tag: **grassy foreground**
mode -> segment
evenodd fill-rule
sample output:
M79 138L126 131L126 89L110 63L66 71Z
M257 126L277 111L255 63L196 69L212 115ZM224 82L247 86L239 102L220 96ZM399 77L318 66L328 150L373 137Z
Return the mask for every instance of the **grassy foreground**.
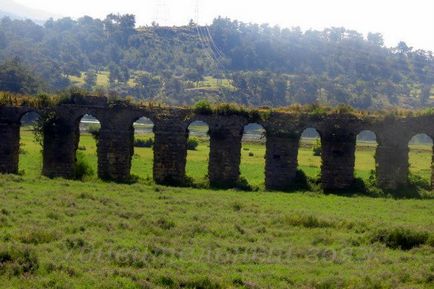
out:
M21 176L0 176L0 288L434 288L434 200L401 200L360 197L342 197L317 193L286 193L222 191L157 186L147 179L151 177L152 156L150 148L136 149L132 172L140 177L140 181L132 186L101 182L92 177L84 181L50 180L39 176L40 154L31 134L24 132L20 168L25 173ZM251 183L261 185L264 173L258 168L263 162L263 146L251 143L243 149L242 173ZM196 179L203 179L206 171L206 144L201 143L196 151L189 152L188 173ZM313 176L318 173L318 158L313 157L310 148L300 149L300 166ZM92 166L97 166L94 151L95 142L85 134L80 141L81 152ZM357 174L369 176L371 150L366 148L358 152L358 159L366 160L358 163ZM424 170L424 148L413 151L413 169Z

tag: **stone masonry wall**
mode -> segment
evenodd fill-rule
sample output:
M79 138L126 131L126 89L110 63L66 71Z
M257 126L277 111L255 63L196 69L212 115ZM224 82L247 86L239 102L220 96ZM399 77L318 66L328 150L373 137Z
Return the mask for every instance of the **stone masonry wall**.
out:
M185 170L187 151L188 125L195 120L201 120L209 124L210 148L208 174L211 186L228 188L236 186L240 176L241 142L244 126L250 123L259 123L266 129L266 151L265 180L266 188L272 190L283 190L291 187L296 176L299 141L301 133L307 127L316 128L321 134L322 152L321 183L324 189L334 191L348 188L353 185L356 137L361 130L371 130L376 133L378 144L376 155L376 173L378 185L385 189L396 189L408 183L408 142L413 135L422 132L434 137L434 115L389 118L366 116L355 117L347 114L319 115L300 113L273 112L261 119L246 114L209 112L198 114L189 108L137 106L119 102L111 103L102 98L89 99L73 98L70 102L44 109L55 115L44 129L45 133L43 152L43 175L50 177L75 178L76 153L79 139L79 125L81 117L86 114L94 115L102 123L97 147L98 161L98 176L102 179L123 182L130 180L131 161L134 151L133 143L134 133L133 123L142 116L150 118L154 123L155 142L153 172L155 181L160 184L177 185L184 185L186 180ZM18 173L20 119L24 113L39 109L28 106L9 106L1 105L0 110L0 173Z
M236 116L228 116L226 117L220 116L215 118L208 120L210 141L210 150L208 172L210 185L214 187L225 188L235 187L239 180L240 176L241 142L245 123L244 120Z

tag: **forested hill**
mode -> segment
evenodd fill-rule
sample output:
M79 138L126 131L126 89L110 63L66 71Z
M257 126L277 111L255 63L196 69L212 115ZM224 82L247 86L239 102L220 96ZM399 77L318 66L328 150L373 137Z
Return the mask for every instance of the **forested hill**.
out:
M341 28L332 28L321 31L293 29L283 29L266 25L249 24L218 17L209 27L197 26L192 22L183 27L161 27L157 25L136 28L135 17L131 15L109 15L103 20L85 17L75 20L68 18L47 21L43 26L27 21L4 18L0 21L0 76L0 89L28 93L63 90L72 85L98 91L107 89L123 96L130 95L147 99L157 99L172 103L189 104L203 98L222 101L231 101L252 105L281 105L316 102L329 104L346 103L362 109L395 106L417 107L431 105L432 87L434 80L434 57L432 52L409 47L402 41L393 48L385 47L381 33L371 33L365 37L358 32ZM21 77L25 78L24 82L18 83Z

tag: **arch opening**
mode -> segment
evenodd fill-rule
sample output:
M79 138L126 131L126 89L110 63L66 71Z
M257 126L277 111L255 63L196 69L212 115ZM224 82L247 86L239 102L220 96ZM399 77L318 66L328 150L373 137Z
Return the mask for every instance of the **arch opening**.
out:
M142 117L133 122L134 134L134 154L132 159L131 168L131 173L134 175L147 180L152 180L153 176L153 162L154 156L153 152L154 144L155 139L153 130L154 124L151 119L146 117Z
M266 132L263 126L259 124L255 123L250 123L244 126L243 134L242 138L240 171L241 177L246 179L248 183L253 186L263 186L265 181L265 152Z
M321 170L321 138L319 132L315 128L309 127L302 132L299 144L298 155L298 168L302 170L306 176L313 178L317 178L320 174Z
M40 174L42 167L42 147L43 143L42 135L38 134L37 131L38 120L40 119L40 115L36 111L31 111L26 113L21 117L20 122L20 141L19 146L18 169L19 173L33 176L37 176Z
M375 162L375 155L378 144L376 135L373 131L367 130L362 130L357 136L356 140L355 163L355 176L364 180L368 180L371 178L375 178L376 163Z
M432 175L433 143L433 139L425 133L420 133L413 136L410 140L408 144L409 148L409 178L410 182L416 182L420 185L425 189L432 189Z
M186 175L190 178L197 183L206 183L208 180L208 175L209 157L210 149L209 126L206 122L200 121L193 121L188 127L187 152Z
M101 126L100 121L94 116L89 114L85 114L80 118L78 127L79 129L78 139L76 141L76 152L75 157L76 161L75 166L75 178L82 180L86 178L91 178L95 176L97 171L98 162L97 147L98 143L99 133Z

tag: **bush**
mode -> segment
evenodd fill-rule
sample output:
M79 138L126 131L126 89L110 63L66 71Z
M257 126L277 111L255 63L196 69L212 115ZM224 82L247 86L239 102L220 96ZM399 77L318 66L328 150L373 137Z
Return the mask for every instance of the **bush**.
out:
M187 142L187 149L190 150L196 150L196 148L197 148L199 144L199 140L196 138L189 138Z
M256 189L251 185L249 184L246 178L242 177L240 177L240 178L237 182L235 186L236 189L243 191L253 191Z
M171 221L164 218L161 218L156 221L156 226L164 230L169 230L175 227L175 223Z
M31 244L36 245L41 244L50 243L58 239L58 235L55 231L43 229L41 228L31 228L22 232L18 237L18 238L22 243L27 244Z
M26 247L20 247L14 246L9 248L1 246L0 249L0 275L5 275L3 274L18 276L18 275L29 274L35 273L39 266L38 259L36 255L33 251Z
M426 190L431 190L431 185L429 181L423 178L419 175L409 173L408 179L408 183L410 187L420 188Z
M194 112L198 114L200 114L207 115L212 114L213 110L210 103L206 100L202 100L202 101L197 102L193 107Z
M92 168L87 162L84 155L80 152L78 153L77 154L77 158L75 168L75 178L79 180L83 180L84 178L88 176L92 176L94 173L94 172Z
M134 141L134 145L135 147L144 148L149 148L153 147L154 143L154 140L151 138L145 140L143 139L135 139Z
M384 244L388 247L394 249L409 250L413 248L427 243L429 236L428 232L423 232L415 231L405 228L394 228L392 229L382 229L377 231L371 239L371 242L379 242Z
M313 155L316 156L321 156L322 151L320 139L316 139L315 144L313 146Z
M88 129L88 131L92 136L95 140L96 141L98 142L100 133L100 127L96 125L90 125Z
M311 190L313 191L315 187L315 180L311 179L310 180L302 170L298 169L296 172L296 174L291 186L288 187L287 191L302 191Z

